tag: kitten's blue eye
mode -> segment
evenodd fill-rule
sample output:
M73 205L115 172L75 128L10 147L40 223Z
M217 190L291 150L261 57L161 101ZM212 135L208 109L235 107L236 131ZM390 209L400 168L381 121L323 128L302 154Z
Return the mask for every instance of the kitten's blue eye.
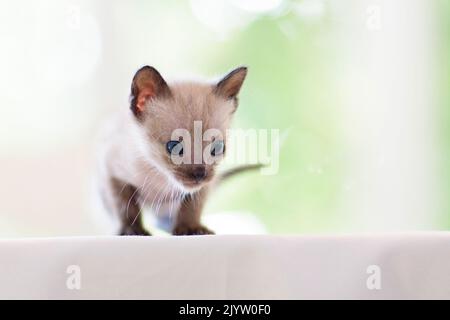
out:
M219 140L212 142L211 153L212 156L217 156L224 153L225 149L225 146L223 141Z
M183 155L183 146L181 142L180 141L176 141L170 140L172 141L167 142L166 147L167 152L170 154L175 155L179 155L179 156Z

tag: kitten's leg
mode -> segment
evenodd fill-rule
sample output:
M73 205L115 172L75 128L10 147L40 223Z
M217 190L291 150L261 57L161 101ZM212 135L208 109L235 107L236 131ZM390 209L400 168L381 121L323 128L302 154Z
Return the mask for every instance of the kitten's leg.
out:
M141 208L139 201L139 193L136 187L125 183L118 179L113 178L111 181L111 192L113 209L119 217L120 227L119 235L143 235L147 236L151 234L144 228L142 219Z
M215 233L204 226L200 223L200 219L202 211L206 198L207 192L206 187L198 192L190 195L185 196L181 204L176 218L175 225L173 232L174 235L198 235L213 234Z

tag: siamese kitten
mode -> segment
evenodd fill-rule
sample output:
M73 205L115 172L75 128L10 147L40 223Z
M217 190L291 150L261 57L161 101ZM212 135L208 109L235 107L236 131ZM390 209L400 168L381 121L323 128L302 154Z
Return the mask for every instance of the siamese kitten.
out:
M213 232L201 224L200 218L208 191L220 178L216 173L216 166L226 150L226 131L229 127L232 116L238 105L237 97L247 73L247 68L243 67L235 69L215 84L193 82L167 83L156 69L148 65L138 70L132 81L131 87L130 108L122 111L108 126L101 147L101 154L98 169L103 204L119 223L119 235L150 235L143 225L141 210L148 207L159 216L170 215L174 219L172 229L173 235L193 235L212 234Z

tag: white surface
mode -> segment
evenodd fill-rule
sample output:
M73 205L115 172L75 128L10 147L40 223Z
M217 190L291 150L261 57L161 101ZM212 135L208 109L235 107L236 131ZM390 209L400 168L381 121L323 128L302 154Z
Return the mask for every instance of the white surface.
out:
M212 236L188 237L96 237L5 240L0 240L0 298L16 299L23 298L90 299L94 298L205 299L305 299L318 298L333 299L360 298L364 299L399 298L412 299L433 298L450 299L450 232L436 232L432 233L386 234L339 236ZM381 273L381 290L368 290L366 283L369 276L366 269L372 265L380 266ZM81 290L69 290L65 284L69 276L66 269L73 264L80 267Z

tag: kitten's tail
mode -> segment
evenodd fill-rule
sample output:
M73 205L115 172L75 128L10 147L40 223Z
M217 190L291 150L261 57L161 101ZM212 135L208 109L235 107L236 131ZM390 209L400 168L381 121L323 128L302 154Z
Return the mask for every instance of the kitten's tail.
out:
M222 173L219 178L219 183L229 178L241 173L254 170L259 169L265 166L264 164L254 164L252 165L245 165L236 167L228 170Z

